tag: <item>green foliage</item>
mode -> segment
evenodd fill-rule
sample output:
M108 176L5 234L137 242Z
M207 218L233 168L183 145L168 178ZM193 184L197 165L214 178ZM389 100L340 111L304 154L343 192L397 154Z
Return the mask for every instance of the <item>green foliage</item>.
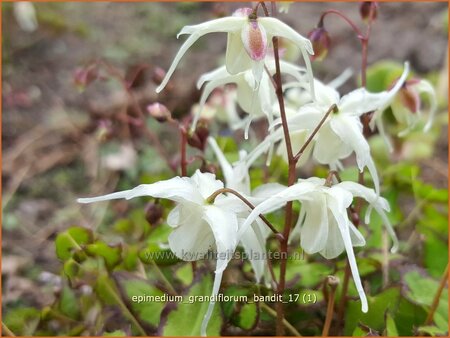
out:
M172 310L167 309L168 311L166 319L161 321L162 325L160 329L163 336L199 336L203 317L209 305L209 301L194 301L191 303L187 302L177 303L175 308ZM213 281L212 280L211 275L207 274L200 278L200 280L194 283L184 297L195 297L208 295L211 293ZM220 314L220 307L216 304L209 323L207 331L208 336L219 336L222 323L222 318Z

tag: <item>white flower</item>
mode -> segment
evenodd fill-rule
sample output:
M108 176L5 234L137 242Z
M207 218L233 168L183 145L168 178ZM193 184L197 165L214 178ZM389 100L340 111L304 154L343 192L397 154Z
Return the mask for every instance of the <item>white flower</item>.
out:
M427 96L429 103L428 116L428 120L424 128L425 133L431 128L437 108L437 102L436 93L431 83L424 79L418 80L417 79L407 80L401 78L397 83L400 82L401 84L400 88L394 97L392 98L390 106L394 117L399 124L406 128L397 134L400 138L409 133L417 124L422 116L421 94ZM380 134L391 152L394 150L385 131L382 119L383 112L385 111L385 108L377 110L370 123L371 130L376 126Z
M293 237L300 235L300 245L308 254L319 253L327 259L335 258L345 250L347 255L354 281L362 303L362 312L368 312L367 300L361 282L352 246L365 246L365 239L348 218L347 209L351 204L354 197L362 197L379 213L394 241L393 252L398 247L394 231L384 211L389 211L389 206L386 200L380 197L372 190L353 182L343 182L330 187L325 185L325 180L314 177L304 180L299 180L297 184L287 188L258 205L251 213L239 230L239 234L246 230L249 225L261 214L273 211L275 207L280 207L289 201L297 200L301 202L301 210L297 224L292 233ZM367 222L370 214L368 213L366 218Z
M27 32L31 32L35 31L38 27L38 25L35 8L32 2L28 1L18 1L13 3L13 9L15 18L17 22L22 30Z
M314 137L314 146L311 142L305 152L310 152L312 148L313 157L319 163L328 165L333 169L340 167L340 161L355 152L358 168L362 171L367 167L373 179L375 190L379 193L379 180L375 165L371 156L369 145L363 134L363 127L360 121L360 116L369 112L384 109L391 104L393 98L401 87L408 73L409 67L406 62L402 77L391 90L378 93L371 93L362 87L353 91L341 98L336 90L317 81L315 82L316 94L315 102L305 105L299 109L297 113L287 118L291 135L295 137L304 133L309 136L319 124L320 120L324 117L326 112L335 103L337 107L337 114L332 112ZM284 139L283 131L280 126L276 131L268 136L249 156L248 163L253 161L269 148L271 144ZM301 148L302 144L294 144L294 151ZM281 119L274 121L274 126L281 124ZM304 134L299 138L304 141L308 138Z
M226 53L226 68L229 73L234 75L252 68L257 84L260 80L264 69L264 62L267 52L268 46L273 36L285 38L293 42L301 51L308 70L308 74L313 92L312 81L312 71L308 53L312 55L314 54L310 41L299 34L290 27L276 18L268 17L254 17L252 8L240 8L232 16L211 20L204 23L192 26L185 26L178 35L186 34L190 35L178 52L164 79L156 91L159 93L166 85L176 68L183 55L198 39L204 35L215 32L223 32L228 33L228 37Z
M249 115L245 124L245 138L248 139L248 129L252 120L261 117L266 116L270 124L273 122L273 114L274 106L277 101L274 89L268 74L265 71L262 75L259 86L252 71L248 70L233 75L228 73L224 65L210 72L203 74L199 79L197 83L198 90L206 83L200 101L200 108L197 112L194 118L191 129L195 130L197 122L207 99L214 89L220 86L233 83L237 85L237 102L242 109ZM297 81L302 82L303 78L301 73L304 69L289 63L281 61L280 66L281 73L289 74L295 77ZM269 63L268 70L271 74L275 74L275 67L274 63Z
M176 256L183 260L188 261L198 260L204 258L210 250L216 250L217 258L214 284L212 293L213 297L218 293L223 273L235 250L237 243L238 219L236 213L233 209L235 205L235 201L220 194L211 205L206 199L216 191L223 188L223 183L215 179L215 175L208 173L201 173L198 169L192 177L175 177L171 179L150 184L142 184L133 189L97 197L77 199L78 203L89 203L123 198L128 199L145 196L168 199L178 203L169 214L167 220L168 225L174 229L169 236L169 246ZM206 330L215 302L211 302L205 315L202 326L202 335L206 335Z
M217 144L214 138L209 137L208 142L215 154L222 170L223 175L225 179L226 187L235 190L241 194L254 205L259 204L271 196L283 190L286 187L277 183L270 183L262 185L255 189L252 194L250 187L250 179L246 166L241 162L237 165L233 166L228 162L223 153ZM259 283L264 275L266 284L271 280L270 275L268 273L266 249L266 240L270 233L270 229L262 222L260 218L256 218L251 225L239 238L240 243L243 247L249 259L255 274L256 281ZM229 194L229 198L235 198L236 204L234 209L237 213L239 226L241 226L250 213L251 209L235 196ZM240 158L246 157L245 151L240 151Z

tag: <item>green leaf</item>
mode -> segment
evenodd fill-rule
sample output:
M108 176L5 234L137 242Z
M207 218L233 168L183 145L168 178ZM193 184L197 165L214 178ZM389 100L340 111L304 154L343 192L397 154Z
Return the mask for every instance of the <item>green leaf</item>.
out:
M392 316L388 311L386 314L386 336L391 337L395 337L399 336L396 326L395 322Z
M143 264L151 264L151 261L154 261L158 265L171 265L180 262L180 260L171 250L167 249L161 249L160 245L151 243L149 243L146 248L139 251L139 257Z
M438 327L434 326L422 326L417 329L417 330L419 333L424 334L431 336L445 336L447 332L447 330L439 329Z
M6 325L15 335L26 336L32 336L34 333L39 323L40 319L40 311L34 308L28 307L22 307L9 310L4 314L3 320Z
M384 315L387 310L394 311L398 305L400 298L400 290L397 288L390 288L375 296L368 296L368 304L369 309L367 313L363 313L361 310L361 300L353 301L349 301L347 304L344 335L351 335L355 329L359 322L373 329L381 332L384 328L385 324Z
M86 251L89 255L102 257L104 260L108 269L110 270L120 263L121 259L122 248L121 245L112 246L100 241L94 243L86 246Z
M213 281L211 275L207 274L202 277L200 281L194 284L189 290L188 294L184 296L185 303L177 303L176 308L168 313L167 319L160 330L164 336L199 336L202 322L210 302L203 297L211 295L213 285ZM216 303L215 307L208 325L207 332L207 336L219 336L222 323L222 318L220 314L220 306Z
M80 269L80 264L73 259L71 258L65 262L63 268L64 274L71 280L77 276Z
M181 267L176 270L175 274L178 279L186 286L190 285L192 283L193 279L193 273L192 266L189 264L185 264L184 262Z
M430 278L421 275L416 271L410 271L404 275L404 280L409 289L406 293L406 297L410 299L414 302L424 306L424 308L428 310L432 303L439 286L438 282ZM438 306L433 318L437 327L444 330L448 328L448 289L444 289L441 295Z
M61 313L72 319L76 320L79 318L80 312L79 305L77 299L77 297L72 289L67 286L64 286L61 293L61 297L59 301L59 309Z
M163 292L147 281L136 279L130 279L120 278L118 283L119 287L123 289L123 293L127 296L126 302L130 304L133 312L136 315L143 321L155 326L157 326L159 322L161 312L165 304L163 300L163 296L168 297Z
M226 318L231 318L236 310L237 310L237 302L233 300L236 299L241 296L243 296L247 297L247 296L249 292L246 288L234 285L232 285L224 290L223 292L224 296L229 296L232 301L222 302L220 304L222 307L223 312Z
M72 227L61 233L57 236L55 241L56 253L59 259L65 261L72 257L75 252L82 252L84 245L92 243L93 239L93 235L91 230L85 228L79 227Z
M245 330L249 330L255 326L256 325L257 315L257 311L258 311L257 307L255 303L247 303L249 304L244 304L241 309L238 316L238 326Z

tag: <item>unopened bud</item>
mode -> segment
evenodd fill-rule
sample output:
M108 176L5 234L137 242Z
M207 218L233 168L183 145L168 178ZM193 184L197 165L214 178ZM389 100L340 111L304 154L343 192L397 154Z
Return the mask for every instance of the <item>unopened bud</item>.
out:
M102 142L103 141L104 141L113 133L112 124L111 120L105 119L103 119L98 122L98 126L96 132L97 139Z
M170 112L166 106L160 103L156 102L147 106L147 110L150 115L155 118L158 122L162 123L165 122L171 118L171 114Z
M88 85L97 79L98 79L99 75L98 69L96 65L90 65L86 67L80 67L75 70L73 76L74 82L80 91L84 90Z
M200 168L200 171L203 173L209 173L216 174L217 172L217 168L214 164L210 163L208 163L204 162Z
M367 22L369 21L371 15L371 20L375 20L377 18L378 10L378 3L376 2L369 1L365 1L360 3L360 14L363 20ZM372 12L372 14L371 14L371 10Z
M164 211L163 207L158 203L150 202L146 205L145 210L145 216L146 220L151 224L149 225L154 225L158 223L158 221L162 218Z
M319 61L323 60L326 56L328 52L330 45L331 41L328 33L324 27L320 26L312 30L308 35L308 37L312 44L314 52L314 55L311 57L313 61Z
M166 73L163 68L157 67L153 70L152 77L153 82L157 85L160 85L164 78L166 74Z
M267 51L267 35L264 27L258 24L257 20L250 19L248 24L244 26L241 32L241 37L245 50L252 60L259 61L264 59Z
M191 134L188 135L188 137L187 141L190 146L198 149L202 151L204 151L207 141L207 139L209 135L209 131L207 123L205 120L200 120L197 124L195 131Z
M419 80L413 79L406 81L404 86L401 88L399 92L401 101L406 108L413 113L417 113L420 110L421 102L420 96L418 92L413 86L419 82Z

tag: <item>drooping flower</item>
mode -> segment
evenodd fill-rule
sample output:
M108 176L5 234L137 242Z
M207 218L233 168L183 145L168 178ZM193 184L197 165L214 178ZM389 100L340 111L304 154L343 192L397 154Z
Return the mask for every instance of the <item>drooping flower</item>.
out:
M234 12L232 16L211 20L204 23L192 26L186 26L179 32L178 36L185 34L190 35L178 52L164 79L156 91L159 92L163 90L176 68L179 62L188 49L202 36L214 32L223 32L228 33L228 37L226 53L226 70L233 75L251 69L258 84L264 71L264 64L270 40L274 36L285 38L293 42L301 51L306 65L311 86L311 91L314 92L312 84L312 70L308 54L314 54L310 41L299 34L290 27L278 19L270 17L256 17L251 8L241 8Z
M259 204L271 196L283 190L286 187L277 183L270 183L262 185L256 188L252 193L250 187L250 179L247 167L241 162L233 166L227 160L214 138L210 137L208 143L214 152L222 170L225 181L225 186L238 192L241 194L254 205ZM267 225L262 222L258 217L239 238L240 243L243 247L249 259L255 274L256 282L260 282L263 276L265 276L265 281L267 285L271 277L268 273L266 254L266 240L270 233ZM229 198L235 198L236 202L236 206L234 210L237 212L239 226L241 226L250 213L251 209L243 204L241 200L230 194ZM245 158L245 151L240 151L240 158Z
M436 93L431 83L423 79L412 79L404 82L397 94L393 99L390 106L395 119L404 129L398 133L399 138L406 135L415 127L422 117L423 111L422 96L426 96L428 100L428 120L424 128L424 132L426 132L431 128L437 108L437 102ZM382 118L383 113L386 107L382 109L378 109L375 113L370 123L371 130L376 127L391 152L394 150L386 134Z
M274 88L268 74L264 72L258 85L253 73L250 69L233 75L229 74L224 65L212 71L202 75L197 82L197 88L201 88L205 84L200 101L200 107L197 111L192 124L192 129L194 129L207 99L214 89L225 84L237 84L237 94L236 98L239 105L249 115L245 123L245 138L248 138L248 129L252 120L261 117L266 116L270 124L273 122L273 114L274 106L277 102ZM280 61L280 73L292 75L297 81L302 82L304 69L289 63ZM275 72L275 66L271 62L267 68L272 76Z
M316 81L315 85L317 92L316 99L313 103L305 105L299 109L297 113L288 117L289 132L294 136L304 133L301 139L306 140L313 132L332 105L337 105L337 111L330 114L314 137L314 144L311 142L306 151L312 151L312 156L317 162L328 165L333 169L341 166L340 161L355 152L358 167L361 171L367 166L374 182L375 190L379 193L379 180L375 165L371 156L369 145L363 134L363 127L359 117L366 113L384 109L391 104L393 99L400 89L405 80L409 70L409 66L406 62L404 71L401 78L391 90L378 93L372 93L363 88L355 90L340 98L339 94L335 89ZM266 140L256 147L249 155L248 163L250 163L267 150L273 143L284 139L283 131L280 126L276 131L268 135ZM281 119L277 119L273 126L281 125ZM296 147L301 148L302 144Z
M300 246L309 254L319 253L325 258L332 259L338 256L345 250L347 255L356 288L362 303L362 312L368 312L368 306L366 296L362 286L352 246L365 246L365 239L349 219L347 211L352 202L353 198L358 197L364 198L381 216L388 231L392 236L394 243L392 251L396 250L398 246L394 231L384 211L389 211L388 202L376 194L373 190L353 182L344 182L330 186L326 185L326 180L313 177L305 180L299 180L297 184L293 185L274 195L258 205L250 214L238 232L246 231L247 227L260 215L271 211L282 206L289 201L297 200L301 202L301 210L297 224L291 234L291 238L300 235ZM371 213L367 213L366 223L369 219Z
M191 261L205 258L211 249L217 252L215 276L212 295L217 295L221 283L222 275L235 250L237 243L238 219L234 208L236 204L234 200L222 195L217 196L213 204L206 201L211 194L223 187L223 183L215 178L213 174L201 173L198 169L192 177L178 177L150 184L142 184L133 189L97 197L77 199L78 203L89 203L123 198L128 199L145 196L168 199L176 202L176 207L168 214L167 223L173 230L168 238L170 248L180 260ZM205 315L202 326L202 335L206 335L206 330L215 302L211 302Z

